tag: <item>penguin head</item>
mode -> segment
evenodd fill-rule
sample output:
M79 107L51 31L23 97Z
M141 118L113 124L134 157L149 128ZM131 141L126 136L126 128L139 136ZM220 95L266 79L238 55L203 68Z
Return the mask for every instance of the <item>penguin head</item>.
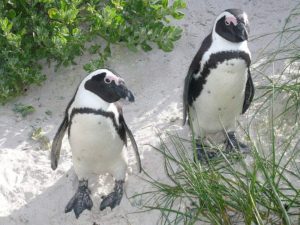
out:
M125 85L125 84L124 80L111 71L107 69L100 69L93 72L87 76L84 80L84 86L85 90L91 92L110 104L111 103L116 102L122 98L132 102L134 101L134 97L132 93Z
M241 42L246 41L248 40L249 26L247 15L246 13L239 9L227 9L217 17L214 27L213 31L225 39L231 42L237 43Z

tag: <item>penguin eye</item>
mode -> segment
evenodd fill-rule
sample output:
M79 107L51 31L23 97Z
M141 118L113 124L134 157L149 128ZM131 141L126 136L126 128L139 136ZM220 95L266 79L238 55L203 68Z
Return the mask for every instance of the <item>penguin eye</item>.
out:
M105 78L104 81L106 84L110 84L112 82L109 78Z
M225 20L225 23L228 27L230 25L230 21Z

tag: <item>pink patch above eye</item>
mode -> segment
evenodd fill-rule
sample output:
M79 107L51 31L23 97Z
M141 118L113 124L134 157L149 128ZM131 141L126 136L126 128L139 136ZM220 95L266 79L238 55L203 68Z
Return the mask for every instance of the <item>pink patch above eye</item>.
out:
M231 16L227 17L226 16L225 23L229 25L230 23L234 23L232 24L237 25L237 19L235 17Z
M105 77L104 81L107 83L111 83L110 82L115 81L115 84L120 85L120 84L125 82L124 81L123 79L112 74L107 74ZM111 81L109 82L107 82L107 81Z

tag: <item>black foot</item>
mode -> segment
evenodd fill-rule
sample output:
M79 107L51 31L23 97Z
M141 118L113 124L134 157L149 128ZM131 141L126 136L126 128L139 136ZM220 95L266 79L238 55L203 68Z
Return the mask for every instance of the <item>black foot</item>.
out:
M88 181L86 180L83 180L79 181L79 186L77 191L73 197L71 199L67 205L65 209L65 213L71 212L72 208L75 214L76 218L78 218L82 212L86 209L91 210L93 203L89 195L90 193L89 189L88 188Z
M196 144L197 152L197 159L200 161L204 162L204 161L206 162L211 159L217 156L217 153L216 152L211 150L207 148L208 149L204 149L207 147L202 144ZM196 161L195 158L194 161Z
M110 207L112 209L116 206L120 204L123 194L123 188L124 180L118 180L120 181L116 181L115 184L114 191L106 196L103 196L102 199L103 199L100 205L100 209L101 211L105 209L106 207Z
M226 147L226 151L230 152L234 150L238 150L242 153L248 153L250 152L250 148L246 145L238 141L236 137L234 132L228 132L227 135L227 140L225 141Z

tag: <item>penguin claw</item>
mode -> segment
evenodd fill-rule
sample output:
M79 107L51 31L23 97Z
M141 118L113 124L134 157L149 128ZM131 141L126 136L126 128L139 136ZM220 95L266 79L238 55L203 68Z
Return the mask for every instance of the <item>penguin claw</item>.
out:
M112 209L116 207L116 206L120 204L122 197L123 196L119 196L116 192L113 192L107 195L108 196L103 196L102 198L103 200L100 205L100 209L101 211L105 209L106 207L110 207Z
M215 158L217 155L217 153L213 151L205 150L205 146L201 144L196 144L197 156L198 161L204 162L208 162L211 159ZM196 163L195 157L194 160Z
M65 213L67 213L73 210L77 219L78 219L81 213L86 209L91 210L93 203L89 195L90 194L90 190L89 190L87 185L87 181L80 181L78 189L74 196L71 199L68 203L65 209Z
M105 208L109 207L112 209L116 207L116 206L120 204L123 194L123 185L124 181L122 180L120 181L116 181L115 188L114 186L114 191L106 196L102 196L102 200L103 199L100 205L100 211L104 210Z
M234 151L234 150L238 150L242 153L250 153L251 149L250 151L250 147L243 143L238 141L236 137L234 132L228 132L227 134L228 136L226 141L225 142L226 146L226 150L228 153Z

